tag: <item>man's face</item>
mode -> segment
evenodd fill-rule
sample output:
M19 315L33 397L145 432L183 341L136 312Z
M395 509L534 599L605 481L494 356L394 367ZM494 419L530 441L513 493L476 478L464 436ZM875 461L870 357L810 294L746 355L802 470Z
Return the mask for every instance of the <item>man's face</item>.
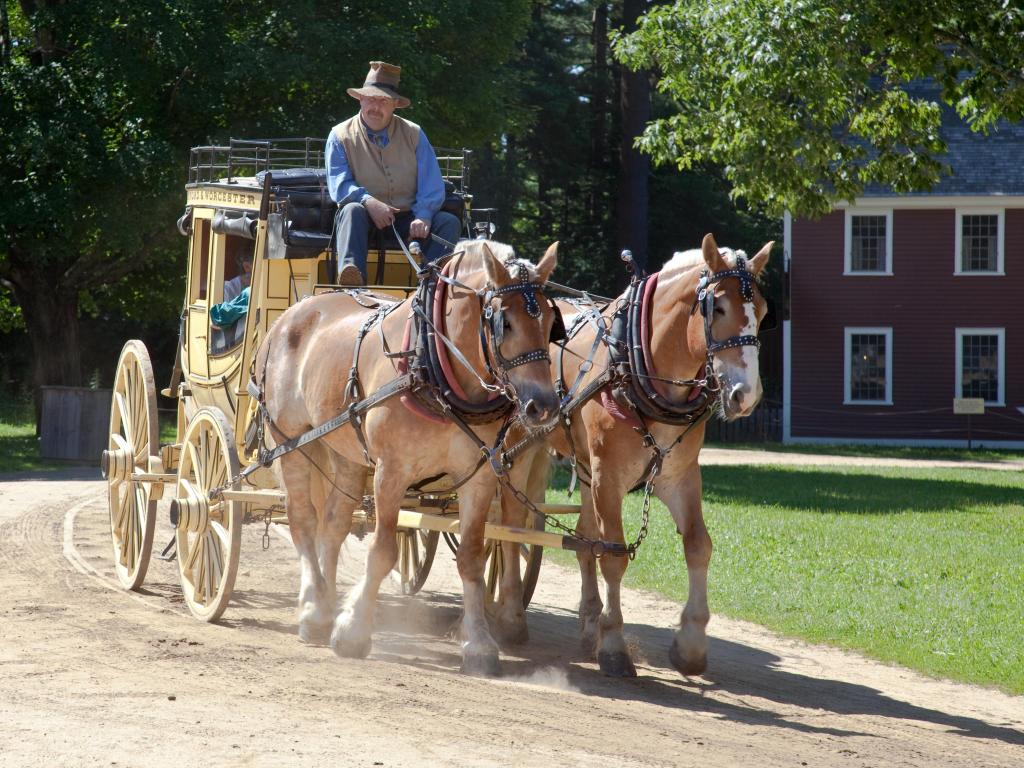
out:
M243 285L250 285L253 267L253 261L250 259L244 259L242 262L242 271L241 276Z
M390 123L397 103L396 99L376 97L359 96L360 114L363 121L374 131L379 131L387 127Z

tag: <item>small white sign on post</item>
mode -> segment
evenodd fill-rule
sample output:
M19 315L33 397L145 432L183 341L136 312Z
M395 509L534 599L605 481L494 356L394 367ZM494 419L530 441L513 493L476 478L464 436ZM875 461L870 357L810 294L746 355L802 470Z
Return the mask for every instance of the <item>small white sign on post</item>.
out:
M983 415L985 411L984 404L985 402L983 398L954 398L953 403L953 413L959 415Z

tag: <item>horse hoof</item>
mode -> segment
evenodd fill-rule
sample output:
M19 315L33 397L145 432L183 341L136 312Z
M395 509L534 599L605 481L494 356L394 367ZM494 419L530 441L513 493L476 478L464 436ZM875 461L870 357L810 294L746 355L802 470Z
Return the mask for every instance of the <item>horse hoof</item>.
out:
M304 623L299 624L298 634L301 642L312 645L324 646L328 644L331 637L332 623L329 622L324 624Z
M331 645L334 651L339 657L360 659L368 656L372 647L372 636L349 636L336 626L331 638Z
M618 652L598 652L597 657L599 667L604 674L611 677L617 677L621 678L637 676L637 672L635 667L628 654L620 651Z
M464 655L461 667L463 673L475 676L488 677L497 677L500 673L499 659L497 654L476 654L472 655Z
M704 673L707 666L707 657L705 652L695 659L691 660L684 659L679 653L675 641L670 645L669 652L669 660L673 667L684 676L696 676Z

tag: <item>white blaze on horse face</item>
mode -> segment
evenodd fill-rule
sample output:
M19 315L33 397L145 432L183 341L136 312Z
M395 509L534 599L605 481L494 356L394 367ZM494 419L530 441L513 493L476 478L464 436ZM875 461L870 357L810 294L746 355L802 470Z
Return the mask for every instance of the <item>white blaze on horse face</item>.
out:
M758 348L753 345L745 345L726 351L732 354L718 353L715 357L714 367L723 388L722 398L726 419L733 419L748 416L760 401L762 394L762 386L759 374ZM744 323L737 335L746 336L756 336L758 327L754 305L748 302L742 304L744 316ZM738 357L736 364L731 363Z

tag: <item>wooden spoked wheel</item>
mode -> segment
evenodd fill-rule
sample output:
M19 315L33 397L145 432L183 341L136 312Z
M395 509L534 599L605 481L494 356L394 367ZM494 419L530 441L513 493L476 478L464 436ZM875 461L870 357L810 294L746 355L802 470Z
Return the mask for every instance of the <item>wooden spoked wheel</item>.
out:
M103 475L108 483L108 500L115 569L118 580L125 589L135 590L143 583L149 564L154 534L157 502L151 498L150 486L131 480L131 474L150 471L150 457L158 453L158 428L154 376L148 352L142 341L130 340L123 346L117 366L112 398L108 448L102 455L101 463Z
M429 573L436 551L440 535L437 531L415 529L399 528L396 533L399 555L392 573L400 585L402 593L406 595L413 595L420 591Z
M226 608L232 594L239 561L243 515L241 504L218 497L210 499L211 490L225 487L240 470L232 429L222 412L215 408L201 408L195 414L186 427L179 461L175 497L171 503L171 521L176 530L177 559L184 598L191 612L199 619L210 622L217 620Z
M517 548L519 553L523 595L523 609L528 607L536 587L543 555L543 547L530 544L517 544ZM499 596L500 582L505 565L505 555L499 541L486 540L484 573L485 577L485 597L491 604L496 603ZM536 520L536 515L530 515L527 525L535 530L544 530L544 519Z

